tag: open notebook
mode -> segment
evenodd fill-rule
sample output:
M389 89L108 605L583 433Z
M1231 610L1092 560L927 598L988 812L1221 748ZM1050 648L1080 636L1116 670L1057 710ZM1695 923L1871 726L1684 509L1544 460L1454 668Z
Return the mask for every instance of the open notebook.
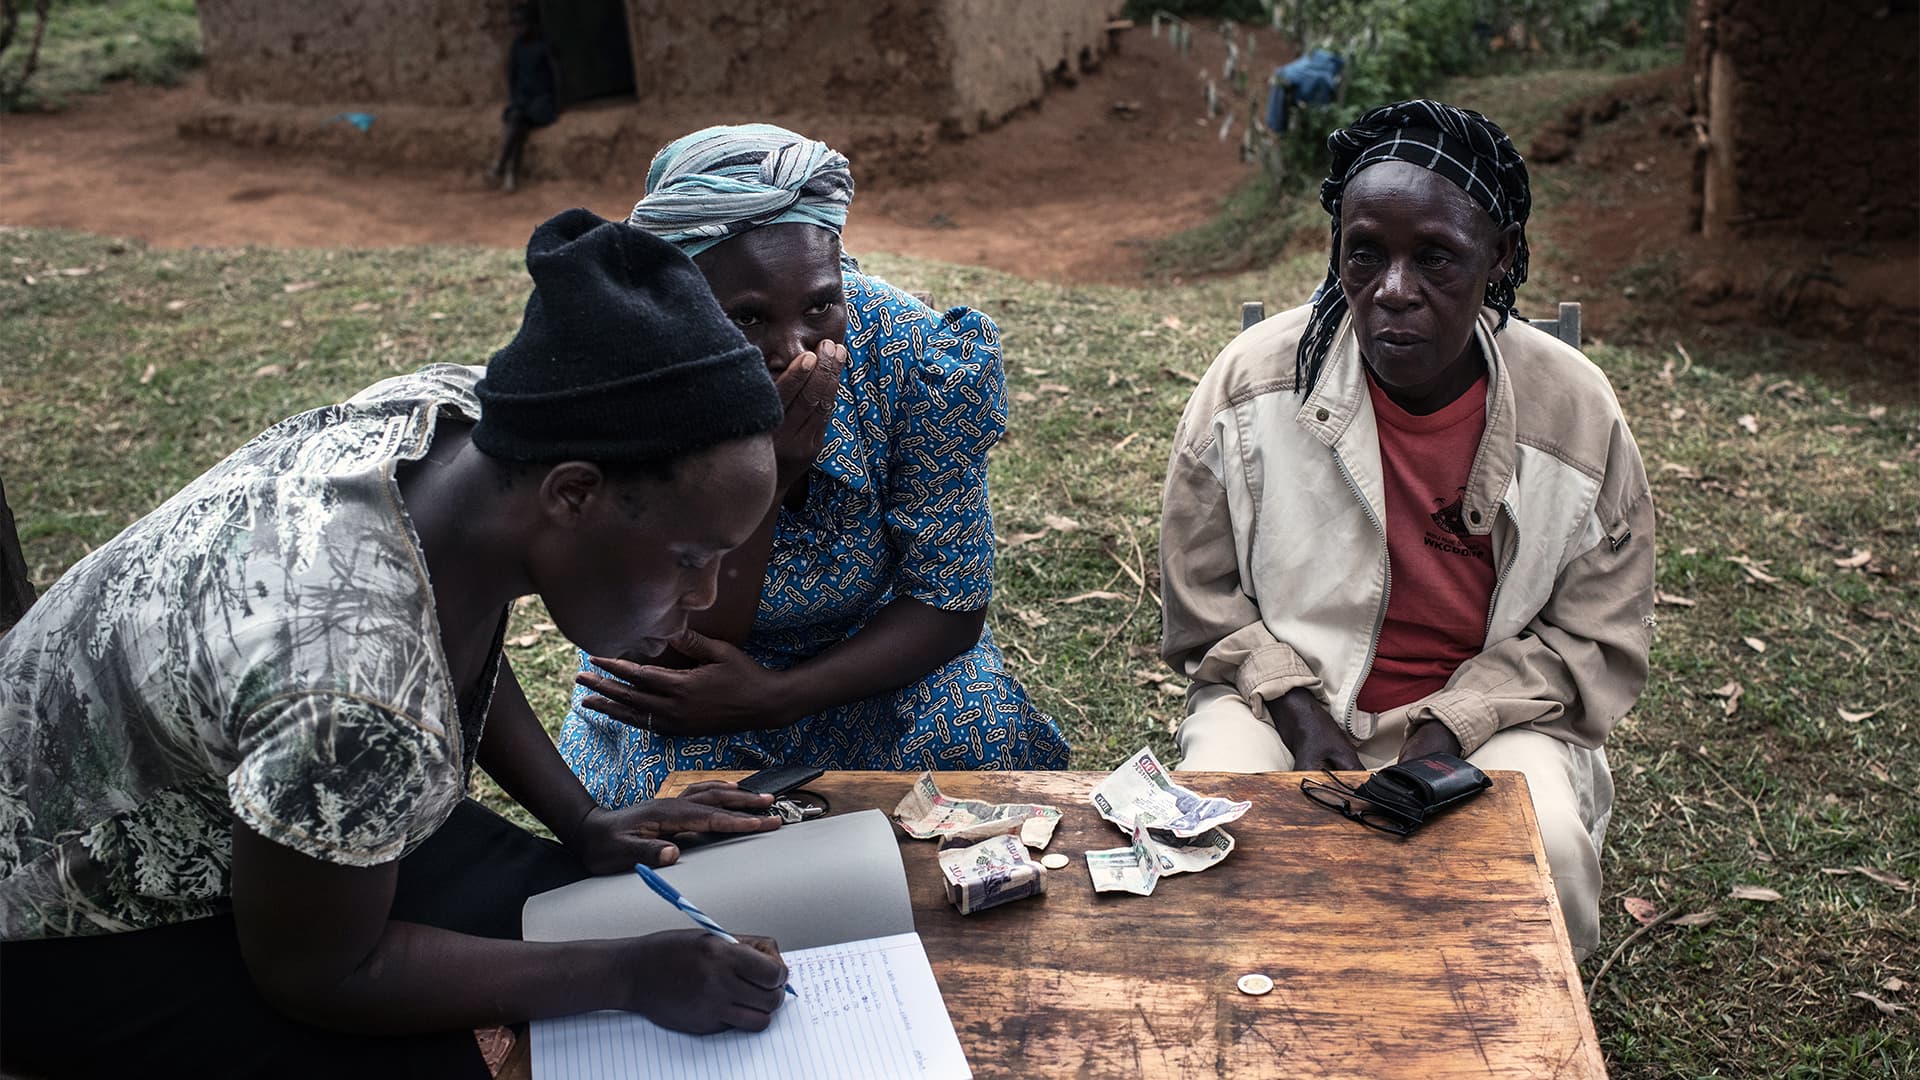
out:
M665 1030L635 1014L607 1011L532 1023L534 1077L618 1080L781 1076L782 1080L895 1077L941 1080L971 1076L913 921L906 882L891 824L882 812L870 810L811 821L687 851L660 874L730 932L771 936L779 942L798 998L788 998L765 1032L691 1036ZM526 940L547 941L632 936L694 925L631 873L591 879L530 898L522 913Z

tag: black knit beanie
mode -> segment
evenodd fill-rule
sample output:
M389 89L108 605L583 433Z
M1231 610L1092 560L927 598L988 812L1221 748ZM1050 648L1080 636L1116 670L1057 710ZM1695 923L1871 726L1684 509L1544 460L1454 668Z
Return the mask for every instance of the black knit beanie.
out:
M516 338L492 356L485 376L475 388L482 410L471 439L480 450L502 460L537 463L579 459L604 464L631 464L675 458L729 440L773 430L784 414L761 354L725 316L696 266L677 247L625 222L610 222L578 207L560 213L534 230L525 260L534 285Z

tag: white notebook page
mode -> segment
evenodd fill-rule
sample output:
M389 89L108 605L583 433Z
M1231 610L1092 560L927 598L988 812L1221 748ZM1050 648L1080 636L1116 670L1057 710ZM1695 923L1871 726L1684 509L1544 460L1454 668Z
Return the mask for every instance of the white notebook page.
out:
M606 1010L531 1024L533 1074L539 1080L640 1080L653 1077L692 1080L774 1076L786 1080L867 1080L884 1077L966 1080L972 1077L918 935L911 933L783 953L798 998L788 997L765 1032L729 1031L702 1037L669 1031L636 1014Z

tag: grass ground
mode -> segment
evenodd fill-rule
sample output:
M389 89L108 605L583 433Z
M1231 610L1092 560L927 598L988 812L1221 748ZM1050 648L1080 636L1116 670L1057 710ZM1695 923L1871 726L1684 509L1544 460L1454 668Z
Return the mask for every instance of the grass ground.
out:
M1640 440L1660 510L1659 626L1651 685L1610 746L1618 791L1608 851L1602 946L1584 968L1602 1041L1615 1077L1889 1077L1920 1074L1920 909L1920 737L1920 406L1913 383L1833 382L1798 371L1792 340L1719 335L1688 350L1596 347ZM75 234L0 229L0 468L40 585L271 421L430 361L481 362L516 326L526 280L514 253L457 249L339 252L244 250L163 251ZM1001 548L994 627L1039 704L1063 720L1082 768L1109 768L1144 741L1169 754L1181 687L1156 660L1158 491L1172 430L1195 377L1236 328L1239 299L1304 296L1324 267L1310 251L1234 278L1153 290L1055 286L945 265L870 256L867 268L905 285L986 308L1004 326L1015 415L990 477ZM531 603L515 615L513 660L543 716L560 717L574 660ZM1550 210L1539 218L1540 244L1554 243Z
M201 61L200 33L193 0L62 0L52 5L36 68L18 101L3 103L13 109L59 108L76 95L95 91L105 82L122 79L169 86ZM36 24L30 2L12 5L24 9L16 42L0 60L0 86L14 84Z

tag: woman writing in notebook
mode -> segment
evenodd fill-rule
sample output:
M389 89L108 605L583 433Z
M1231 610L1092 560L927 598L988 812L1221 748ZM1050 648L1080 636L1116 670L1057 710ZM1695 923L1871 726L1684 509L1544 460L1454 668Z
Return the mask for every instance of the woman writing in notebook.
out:
M695 267L670 244L577 209L540 226L527 250L535 285L519 334L484 368L439 364L274 425L68 571L0 642L0 1071L33 1075L487 1076L473 1028L613 1007L685 1031L767 1027L787 972L777 953L691 929L628 939L543 943L518 940L526 897L594 874L674 861L680 832L762 832L771 800L721 783L618 811L596 806L553 749L501 648L515 599L538 593L563 634L600 654L650 657L714 599L722 555L751 536L772 496L779 401L757 350L725 319ZM476 763L562 842L535 837L466 798Z

